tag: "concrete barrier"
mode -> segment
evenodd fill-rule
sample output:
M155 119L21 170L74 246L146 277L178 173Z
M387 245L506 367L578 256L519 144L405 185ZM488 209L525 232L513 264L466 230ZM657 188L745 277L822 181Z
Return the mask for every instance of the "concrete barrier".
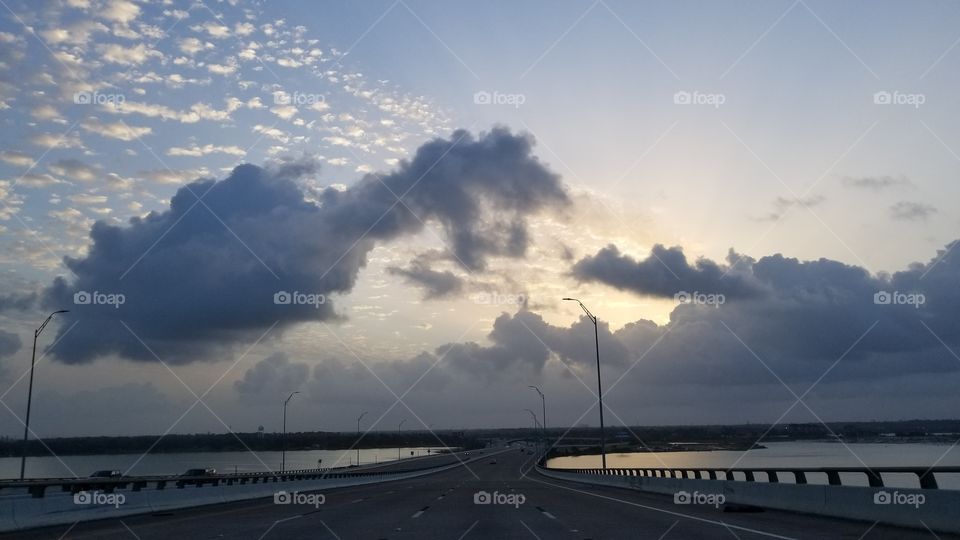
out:
M653 477L585 474L538 467L537 471L546 477L589 484L625 488L677 497L677 493L708 495L723 495L724 504L734 504L892 525L950 533L960 533L960 491L940 489L919 489L776 483Z
M313 492L337 488L408 479L444 471L461 466L459 461L445 465L396 473L350 476L347 472L334 474L327 478L278 481L274 478L252 483L227 485L225 481L215 485L186 485L178 488L175 481L168 481L161 490L154 481L137 491L130 487L109 492L104 491L72 493L68 491L48 489L43 497L33 497L26 488L7 488L0 492L0 532L4 532L149 513L261 498L272 497L278 492ZM470 463L502 452L494 452L462 461Z

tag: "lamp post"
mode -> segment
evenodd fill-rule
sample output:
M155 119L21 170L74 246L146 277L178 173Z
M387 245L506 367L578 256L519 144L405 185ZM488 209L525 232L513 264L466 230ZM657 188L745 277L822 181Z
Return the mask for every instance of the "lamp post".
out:
M598 324L597 317L592 314L580 300L573 298L562 298L566 301L573 301L577 302L588 317L595 326L596 359L597 365L597 380L600 421L601 454L602 458L602 468L606 470L605 436L603 414L602 390L601 379L599 349Z
M357 419L357 432L358 436L356 453L357 451L357 466L361 465L360 464L360 450L359 446L360 438L360 423L362 419L367 413L365 410Z
M535 390L541 398L542 402L542 425L544 438L544 442L546 445L547 436L546 432L547 428L546 420L545 397L544 393L535 385L529 385L528 387Z
M281 473L285 472L285 454L287 445L286 436L286 416L287 406L290 401L294 395L299 393L299 391L293 391L284 402L283 409L283 426L282 449L282 458Z
M527 412L530 413L534 423L534 433L536 433L539 423L537 419L536 414L530 409L523 409Z
M33 342L33 350L31 360L30 375L29 379L27 408L24 427L24 432L21 453L20 480L24 480L27 445L29 430L30 418L32 399L32 388L33 386L37 339L54 315L69 312L68 310L58 310L50 314L39 327L35 330Z
M405 423L406 419L402 419L398 426L398 461L401 460L400 436L402 425Z

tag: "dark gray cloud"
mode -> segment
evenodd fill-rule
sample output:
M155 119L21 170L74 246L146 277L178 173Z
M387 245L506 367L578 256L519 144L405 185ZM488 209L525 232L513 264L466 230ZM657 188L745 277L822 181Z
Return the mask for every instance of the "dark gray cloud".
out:
M19 293L13 293L6 295L0 295L0 312L12 310L24 311L35 307L39 296L37 293L27 293L23 294Z
M615 336L634 357L662 339L637 369L640 374L665 383L700 382L751 384L775 380L764 364L785 381L814 380L840 357L844 357L829 376L840 380L886 378L911 373L941 373L958 371L960 364L943 345L960 345L960 322L950 314L960 309L960 253L949 245L928 263L914 263L906 270L891 274L872 275L862 268L826 259L801 261L777 254L756 260L744 259L738 265L740 280L734 290L763 291L756 295L728 295L726 303L718 306L682 304L676 307L668 324L660 327L644 320L617 330ZM696 281L683 270L672 288L661 271L650 272L650 258L640 265L610 248L577 264L579 271L594 280L646 295L664 295L673 289L701 287L700 292L724 291L724 279L703 281L704 276L716 276L715 264L703 262L710 271L693 275L701 281Z
M78 363L113 353L134 360L185 362L228 355L236 345L251 342L273 326L273 336L294 323L337 318L328 296L351 291L371 249L379 243L420 232L428 221L439 223L452 249L449 254L473 270L484 270L488 256L523 256L527 246L527 215L542 209L567 205L568 197L558 177L532 156L532 139L499 128L478 137L457 130L450 139L434 139L420 147L411 161L403 161L395 172L379 177L367 175L346 190L325 189L314 204L288 175L301 175L303 168L266 170L252 165L239 165L225 180L200 179L181 188L171 199L169 210L133 219L125 227L97 221L90 232L91 244L85 257L64 259L72 279L59 278L44 292L43 305L53 309L69 307L81 322L68 334L62 326L53 355L64 362ZM73 305L77 293L88 293L94 302ZM122 293L123 305L96 303Z
M910 221L924 221L938 211L935 207L927 204L907 201L900 201L891 206L889 210L892 218L897 220Z
M13 355L20 350L22 344L20 339L17 334L5 331L0 328L0 358L5 358Z
M316 156L305 154L298 156L284 156L276 159L266 164L264 168L272 175L281 178L293 179L310 178L319 175L321 168L321 160Z
M578 280L600 282L617 288L651 296L672 297L681 292L696 292L726 295L729 299L756 296L764 290L763 285L743 272L742 267L751 262L731 252L728 262L735 266L721 265L707 259L698 259L693 265L689 264L681 248L676 246L668 248L658 244L653 246L651 253L647 258L639 261L621 253L616 246L610 245L574 264L571 272Z
M428 262L421 258L412 261L408 268L391 267L387 269L391 274L403 276L409 283L424 288L425 299L437 299L457 294L463 290L464 284L462 279L450 271L439 271L431 269Z
M799 395L820 378L805 400L824 420L937 416L957 404L955 386L960 377L960 362L940 342L960 348L960 324L955 315L960 306L960 252L950 244L925 263L917 263L898 273L873 275L863 269L827 259L806 261L775 255L756 260L731 254L742 279L764 290L763 294L738 298L717 307L680 304L665 325L641 319L613 331L603 320L603 302L590 305L601 318L599 341L609 423L662 423L775 421L796 399L780 381ZM522 308L515 313L498 316L485 342L449 343L413 358L354 361L348 353L321 360L301 387L307 398L321 403L326 422L347 426L359 411L369 410L374 419L396 401L392 392L399 396L415 385L403 401L425 421L451 425L523 425L530 420L518 411L538 403L526 384L540 384L547 394L552 424L567 425L586 422L596 425L593 397L595 362L593 324L584 316L568 326L547 323L541 315ZM876 293L925 294L923 305L875 302ZM394 426L403 417L416 424L405 406L397 405L382 426ZM819 421L803 405L796 406L786 421ZM266 392L261 398L275 403L282 393Z
M287 354L282 352L277 352L265 358L246 371L242 379L235 381L234 386L241 395L269 393L273 395L284 395L300 388L303 383L309 378L310 368L306 363L291 361Z

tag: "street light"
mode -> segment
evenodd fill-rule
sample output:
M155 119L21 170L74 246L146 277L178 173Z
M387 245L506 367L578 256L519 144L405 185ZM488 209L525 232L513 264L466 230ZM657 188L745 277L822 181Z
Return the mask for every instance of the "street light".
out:
M538 393L541 398L542 404L542 409L543 413L541 418L543 419L542 426L543 442L544 450L546 450L547 439L546 430L547 429L546 424L545 396L542 392L537 386L533 385L528 385L528 388L534 389Z
M601 379L599 349L598 324L597 317L592 314L580 300L573 298L563 298L564 301L573 301L577 302L594 325L595 329L596 358L597 364L597 382L600 417L600 430L601 446L602 466L605 471L607 469L605 447L605 438L603 414L602 392Z
M31 409L32 397L32 392L37 341L38 337L53 317L54 315L62 313L68 313L70 310L60 310L52 312L39 327L35 330L33 344L33 348L28 389L28 397L24 431L21 456L20 481L24 480L25 466Z
M523 409L527 412L530 413L532 418L534 422L534 432L535 434L539 426L539 422L538 421L535 413L530 409Z
M362 419L367 413L365 410L357 419L357 432L358 436L356 453L357 451L357 466L361 465L360 464L360 450L359 446L360 438L360 423Z
M287 445L286 440L286 417L287 405L294 395L299 393L299 391L293 391L284 402L283 409L283 428L282 451L282 458L281 473L285 472L285 453Z
M398 461L401 460L400 438L400 434L402 426L405 423L406 419L404 419L399 423L398 428Z

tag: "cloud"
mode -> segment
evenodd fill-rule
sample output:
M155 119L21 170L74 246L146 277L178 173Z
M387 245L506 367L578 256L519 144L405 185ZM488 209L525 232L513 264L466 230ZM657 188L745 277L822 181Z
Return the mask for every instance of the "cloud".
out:
M532 156L532 139L499 128L476 138L460 130L449 139L435 139L421 146L413 158L385 177L366 176L344 191L327 187L316 203L306 199L298 185L281 171L241 165L222 181L198 180L180 189L171 200L169 210L133 219L125 227L99 221L90 230L91 244L85 257L64 259L73 281L59 278L43 292L45 306L73 305L76 293L122 294L125 302L94 301L73 306L85 324L68 333L61 331L54 355L62 361L77 363L112 354L136 360L154 361L153 351L165 361L187 362L229 354L234 346L253 341L272 328L274 336L296 323L337 319L331 295L350 292L375 245L422 232L425 221L438 223L452 246L450 254L481 270L490 256L523 257L527 245L526 220L530 213L567 204L568 198L559 178Z
M0 358L6 358L11 356L20 350L22 344L18 335L14 333L8 332L0 329Z
M934 206L926 204L906 201L900 201L891 206L889 210L892 218L896 220L907 221L924 221L938 211Z
M0 160L12 165L20 167L30 167L34 165L35 161L31 156L23 152L15 150L2 150L0 153Z
M729 298L747 298L761 294L765 287L751 276L743 274L739 265L734 269L703 258L690 265L680 247L667 248L659 244L653 246L650 255L645 259L639 261L621 253L616 246L610 245L598 251L595 255L586 257L574 264L571 272L578 280L603 283L621 290L625 290L644 295L670 298L681 292L699 292L707 294L722 294ZM739 257L731 252L727 261L732 264L736 263Z
M318 157L308 154L304 154L300 156L282 156L268 162L265 167L272 175L284 178L297 179L316 177L320 173L321 167L321 163Z
M177 42L181 51L191 56L203 50L214 48L213 44L204 42L196 38L190 37L182 39Z
M776 221L782 218L790 209L794 207L811 208L820 205L827 199L821 195L811 195L804 197L797 197L793 198L777 197L774 202L774 210L765 216L757 219L759 221Z
M163 59L163 53L149 48L142 43L133 47L116 44L103 44L96 46L101 58L107 62L125 66L132 66L139 65L146 62L150 57Z
M136 4L128 0L110 0L99 13L99 17L125 25L135 20L140 15L140 7Z
M45 133L38 133L29 137L28 141L35 145L46 148L59 148L66 149L70 148L77 149L82 149L84 146L76 133L59 134Z
M642 320L616 331L617 340L635 357L657 344L637 368L639 376L667 384L768 384L772 377L767 367L787 382L814 380L841 357L843 361L830 373L831 380L880 379L908 373L940 373L960 370L960 365L942 345L960 345L960 322L950 314L960 308L960 251L954 250L955 241L926 263L913 263L908 269L892 274L871 275L866 269L826 259L800 261L777 254L756 260L744 258L736 266L741 283L764 292L758 295L729 299L719 306L680 304L672 313L668 324L661 326ZM661 282L647 277L648 260L643 265L633 265L634 276L623 276L632 266L614 266L616 273L591 272L596 280L644 294L669 292L673 286L656 287ZM606 248L617 265L625 262L614 248ZM681 271L677 286L687 287L686 271ZM908 302L912 295L922 295L923 302ZM893 299L886 301L883 292L889 293Z
M138 172L137 176L141 177L160 184L175 185L180 185L190 180L208 176L210 172L203 167L198 169L158 169Z
M425 288L425 299L435 299L453 295L462 291L463 287L463 280L449 271L440 271L432 270L424 260L419 259L412 262L409 268L389 267L388 272L404 277L408 282Z
M85 182L89 182L97 179L100 174L100 169L76 159L60 159L55 162L47 166L48 170L54 174Z
M81 121L80 125L85 131L97 134L101 136L126 141L131 141L150 134L153 130L149 127L130 126L124 122L103 122L94 117L90 117Z
M211 37L217 39L223 39L230 36L230 31L229 27L211 21L200 25L191 26L191 30L198 32L206 32Z
M16 185L31 188L42 188L61 183L63 182L61 180L49 174L43 173L27 173L15 180Z
M247 152L239 147L231 145L227 146L215 145L211 144L207 144L202 146L194 145L190 147L172 147L166 150L166 154L172 156L184 156L199 157L215 153L220 153L238 156L244 156Z
M285 395L300 388L309 378L310 368L306 363L292 362L286 353L277 352L260 361L251 368L247 370L242 378L234 382L235 389L241 394L260 394Z
M910 185L910 181L904 176L893 177L888 175L883 176L845 177L841 180L845 186L857 188L868 189L874 191L880 191L890 187Z

